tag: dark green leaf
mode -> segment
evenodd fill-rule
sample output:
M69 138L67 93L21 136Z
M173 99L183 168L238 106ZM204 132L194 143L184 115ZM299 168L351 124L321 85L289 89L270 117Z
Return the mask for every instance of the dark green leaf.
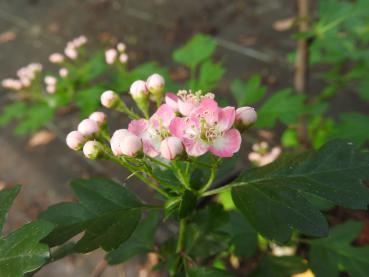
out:
M4 223L6 219L7 214L15 198L19 192L22 186L18 185L13 188L6 189L0 190L0 238L3 227Z
M199 79L197 83L197 90L203 90L201 91L206 92L210 91L215 88L225 72L225 68L223 67L221 63L215 63L210 60L207 60L202 64L200 68Z
M205 35L201 34L197 34L191 38L191 40L187 42L184 46L176 50L173 54L173 59L177 62L189 66L190 68L194 68L196 66L200 63L209 58L214 52L216 48L216 41L212 37Z
M235 204L259 232L268 238L283 242L287 241L291 234L291 230L295 228L305 234L313 236L325 236L328 231L328 226L323 216L305 197L304 193L309 193L331 201L336 204L355 209L366 209L369 202L369 189L362 185L362 179L369 179L369 157L357 151L352 143L341 141L333 141L323 146L319 151L301 155L282 157L270 165L245 171L233 184L232 197Z
M194 210L196 207L197 200L197 196L191 191L190 190L186 190L183 194L180 202L179 209L179 218L184 218L191 214Z
M76 251L85 253L100 247L108 251L115 249L123 242L127 240L135 229L140 219L140 208L142 204L134 195L121 185L106 179L96 178L88 180L79 180L72 182L72 187L76 195L79 199L79 203L62 203L51 207L40 215L41 218L56 224L56 228L44 241L52 246L60 244L65 242L80 232L85 231L84 237L76 243Z
M196 268L192 268L189 272L189 276L194 277L230 277L234 276L234 275L230 273L223 270L218 269L214 268L206 267L198 267Z
M231 91L233 95L237 102L238 106L245 106L253 104L260 100L264 95L266 91L266 87L262 86L261 81L261 76L257 74L255 74L250 77L247 81L243 82L241 80L237 79L234 80L231 85Z
M155 233L159 220L158 213L153 212L146 217L138 226L137 228L129 239L121 244L118 248L108 253L106 259L109 264L117 264L122 263L135 256L141 254L151 251L154 245L154 241Z
M296 122L299 116L305 111L304 104L304 96L300 95L294 94L289 89L285 89L275 93L267 99L267 100L257 112L258 114L258 119L255 125L260 128L263 127L273 127L278 119L285 124L291 124Z
M355 113L347 113L340 116L340 121L333 130L333 137L338 138L350 139L359 144L363 144L365 142L369 140L369 116L363 114Z
M5 277L22 277L25 273L34 271L44 264L49 257L49 249L47 245L41 244L38 242L44 237L53 229L53 225L45 221L38 220L25 225L19 229L11 233L6 237L0 239L0 276Z
M271 256L266 256L260 263L256 269L249 275L252 277L267 277L271 276L276 277L283 277L290 276L294 274L302 272L307 270L307 266L304 262L302 257L294 256L275 257Z
M330 235L326 238L319 239L311 241L310 260L310 264L313 271L317 277L323 276L326 277L334 277L339 276L339 271L347 271L351 277L367 277L369 270L369 262L368 258L369 254L369 246L361 247L355 247L351 245L353 241L359 234L362 228L362 223L350 221L332 228Z

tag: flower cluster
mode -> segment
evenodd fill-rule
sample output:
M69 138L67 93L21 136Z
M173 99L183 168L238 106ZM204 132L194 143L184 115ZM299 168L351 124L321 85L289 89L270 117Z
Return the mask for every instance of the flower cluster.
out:
M2 85L4 88L18 91L29 87L36 78L38 75L42 70L42 65L38 63L32 63L28 65L19 69L17 72L18 79L6 79L2 80Z
M271 149L270 148L268 143L264 141L263 142L257 143L252 145L252 152L250 152L248 156L249 160L257 166L263 166L273 162L274 161L278 158L281 153L282 152L281 147L276 146Z
M87 43L87 39L86 37L82 35L68 42L64 51L65 55L72 60L74 60L78 58L80 48Z
M241 143L241 132L256 121L257 116L255 110L250 107L235 108L230 106L223 108L218 105L212 93L203 94L199 91L194 93L190 91L181 90L177 94L167 93L164 101L151 116L146 115L150 95L154 97L162 94L164 87L164 78L158 74L154 74L145 81L139 80L133 83L130 90L132 97L145 115L145 119L132 116L133 120L128 124L128 128L116 130L111 137L110 141L111 153L115 156L125 156L134 157L142 153L150 158L160 157L170 160L180 157L190 156L197 157L209 152L219 157L230 157L240 149ZM91 159L98 156L97 151L102 150L101 141L96 140L106 121L105 115L98 113L93 113L90 118L82 121L78 127L78 131L74 131L67 136L67 143L70 148L77 150L83 149L84 154ZM127 107L117 94L112 91L105 91L101 97L102 105L109 108L118 108L129 115ZM142 107L144 102L147 107Z
M117 44L116 48L111 48L105 51L105 60L107 64L111 65L115 63L117 61L122 64L126 64L128 60L128 56L126 53L126 45L123 43L121 42Z

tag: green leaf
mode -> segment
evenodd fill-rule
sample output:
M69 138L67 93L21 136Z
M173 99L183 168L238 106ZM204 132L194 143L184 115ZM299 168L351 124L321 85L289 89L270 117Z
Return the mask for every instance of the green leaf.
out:
M3 110L3 111L0 117L0 126L4 126L10 122L11 120L22 117L22 115L26 112L28 107L27 106L24 102L16 102L6 106Z
M176 50L173 54L173 59L177 62L186 65L191 68L193 68L213 55L216 48L216 41L212 37L205 35L201 34L197 34L190 39L184 46Z
M195 90L201 90L205 92L211 91L211 90L215 88L225 72L225 68L223 67L221 63L215 63L210 60L207 60L202 64L200 68L199 79L196 85L197 85L197 89Z
M303 271L307 270L307 266L304 262L302 257L296 256L285 256L281 257L265 256L258 266L250 275L250 277L267 277L271 276L276 277L283 277L290 276L294 274L303 272Z
M186 190L183 194L180 202L179 209L179 218L184 218L191 214L194 210L196 207L197 201L197 197L192 191L188 190Z
M92 81L94 79L103 74L108 68L108 66L105 61L105 57L103 52L101 51L94 53L87 61L87 62L82 65L78 70L79 81L83 83L87 83Z
M236 206L248 219L255 229L268 238L283 242L290 238L292 229L296 229L305 234L312 236L325 236L328 231L328 226L324 217L306 198L304 193L309 193L331 201L335 204L354 209L366 209L369 202L369 189L362 184L362 180L369 178L369 157L357 151L352 143L341 141L332 141L324 146L318 151L313 151L301 155L285 156L266 166L245 171L232 185L232 197Z
M286 129L283 133L281 139L282 145L285 147L297 147L299 143L298 139L297 130L295 129L289 128L291 129Z
M19 229L11 233L6 237L0 239L0 276L5 277L21 277L26 273L31 272L42 266L49 257L49 249L47 245L41 244L38 242L47 235L53 229L53 225L47 222L40 220L38 220L25 225Z
M250 77L247 81L243 82L241 80L237 79L234 80L231 85L231 91L233 95L237 102L237 106L245 106L253 104L260 100L264 96L266 92L266 87L261 84L262 79L260 75L256 74Z
M369 138L369 116L357 113L348 113L340 115L340 122L335 126L332 137L337 138L342 138L352 140L360 145L365 143Z
M22 186L18 185L12 188L0 190L0 238L1 236L1 232L3 228L4 223L6 219L7 214L15 198L19 192Z
M311 268L317 277L323 276L326 277L334 277L339 276L339 271L345 271L352 277L367 277L369 270L369 262L368 258L369 254L369 246L357 247L352 246L352 242L359 234L362 228L362 224L358 222L350 221L334 227L328 237L311 241L311 247L309 256Z
M234 275L230 273L223 270L218 269L209 267L196 267L198 268L194 268L190 269L189 274L188 276L195 277L230 277L234 276Z
M94 86L89 88L88 88L78 91L76 95L75 96L75 103L76 105L80 110L81 117L86 117L94 111L100 106L100 97L102 93L104 90L104 88L100 86Z
M146 253L152 250L154 243L155 232L159 221L158 213L152 212L139 224L137 228L129 239L121 244L118 248L108 253L105 259L106 259L110 265L122 263L135 256Z
M50 107L47 104L43 103L42 104L38 104L28 108L27 110L22 117L21 121L17 126L15 129L15 133L18 135L23 135L34 132L45 126L52 119L54 115L54 109Z
M130 192L122 186L110 180L98 178L87 180L77 180L72 183L72 187L80 203L62 203L52 206L39 216L43 219L49 221L55 224L56 228L45 240L48 245L53 246L61 244L83 231L85 231L84 236L77 243L75 249L79 252L85 253L101 247L105 250L109 251L114 249L129 238L135 229L140 219L140 212L141 202Z
M304 96L300 95L293 94L290 89L285 89L275 93L270 97L268 99L257 112L258 114L258 119L255 125L260 128L268 127L272 127L275 125L277 120L279 120L285 124L289 124L296 123L299 115L300 115L305 111L304 106Z

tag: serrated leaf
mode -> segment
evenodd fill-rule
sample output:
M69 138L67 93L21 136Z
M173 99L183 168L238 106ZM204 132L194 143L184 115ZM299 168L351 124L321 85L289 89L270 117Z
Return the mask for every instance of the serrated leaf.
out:
M27 105L23 102L16 102L11 104L10 104L5 107L4 108L2 113L0 116L0 126L4 126L10 122L11 120L22 117L22 116L27 110Z
M194 277L233 277L234 275L230 273L220 269L208 267L199 267L195 268L192 268L189 272L189 276Z
M369 140L369 116L363 114L355 113L348 113L340 115L340 122L334 127L332 136L336 138L350 139L361 145L362 144Z
M276 277L284 277L288 276L305 271L307 269L307 265L304 262L302 257L294 256L285 256L281 257L265 256L258 266L250 275L250 277L267 277L271 276Z
M45 221L38 220L25 225L19 229L11 233L6 237L0 239L0 276L5 277L22 277L26 273L31 272L42 266L49 257L49 249L47 245L38 242L47 235L53 229L53 225Z
M186 190L182 195L179 206L179 218L184 218L191 214L193 212L196 207L197 201L197 197L192 191L188 190Z
M225 69L221 63L215 63L210 60L207 60L202 64L200 68L199 77L198 81L196 85L196 90L203 90L201 91L206 92L210 91L215 88L225 72Z
M352 246L352 242L359 234L362 228L362 224L358 222L349 221L343 224L335 226L331 231L328 237L311 241L311 249L309 254L311 267L316 276L333 277L339 276L339 271L346 271L352 277L367 277L369 270L369 261L367 258L369 255L369 246L357 247Z
M298 116L305 112L304 103L305 96L293 94L291 90L286 89L277 92L270 96L260 109L257 110L258 115L258 119L255 125L260 128L269 127L273 127L278 120L285 124L291 124L297 122Z
M48 245L53 246L63 243L83 231L85 231L84 236L77 243L75 247L76 251L84 253L88 252L100 247L108 251L115 249L123 242L128 239L137 226L141 215L140 208L142 204L132 193L122 186L110 180L98 178L87 180L77 180L72 183L72 187L80 203L63 203L52 206L40 215L42 219L50 221L56 225L55 230L48 236L44 240Z
M122 263L135 256L151 251L154 245L154 241L155 233L159 220L158 213L152 212L139 224L137 228L129 239L121 244L118 248L108 253L105 258L110 265Z
M105 57L103 52L100 51L95 53L79 68L77 73L79 77L79 81L83 83L87 83L92 81L94 79L103 74L108 68L108 66L105 61Z
M210 57L214 52L216 48L216 41L212 37L205 35L201 34L197 34L190 39L184 46L176 50L173 54L173 59L177 62L188 66L191 68L193 68Z
M100 97L102 93L104 90L104 88L99 86L95 86L81 90L78 91L75 96L75 102L76 106L80 109L80 113L81 117L86 117L88 116L97 109L100 105Z
M18 185L12 188L0 190L0 238L3 227L4 223L6 219L7 214L15 198L19 192L22 186Z
M265 95L266 91L266 87L261 84L261 75L255 74L250 77L247 81L243 82L241 80L237 79L234 80L231 85L231 91L233 95L236 100L239 107L244 106L251 105L255 103L261 99Z
M282 157L270 165L245 171L233 184L232 197L236 206L248 219L255 229L268 238L283 242L287 241L290 237L292 229L296 229L305 234L312 236L325 236L328 231L328 226L323 216L306 198L304 193L309 193L331 201L335 204L354 209L366 209L369 202L369 189L362 184L362 180L369 178L369 157L359 152L352 143L341 141L332 141L324 146L318 151L314 151L300 155Z

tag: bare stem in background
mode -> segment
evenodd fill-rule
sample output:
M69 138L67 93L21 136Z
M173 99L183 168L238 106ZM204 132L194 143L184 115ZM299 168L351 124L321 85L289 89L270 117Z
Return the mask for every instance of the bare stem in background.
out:
M301 95L307 93L308 87L309 46L309 39L306 37L299 39L297 43L297 52L295 66L294 87L297 93ZM298 24L300 33L306 33L309 29L309 0L297 0L298 14ZM302 145L306 146L308 142L307 133L307 126L305 117L301 116L297 129L298 135L299 140Z

